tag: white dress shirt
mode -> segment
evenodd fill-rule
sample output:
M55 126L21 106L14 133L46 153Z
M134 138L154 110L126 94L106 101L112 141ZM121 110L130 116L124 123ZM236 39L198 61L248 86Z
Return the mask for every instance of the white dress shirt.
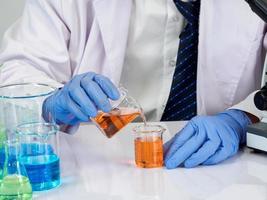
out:
M121 84L128 89L130 94L139 102L143 109L148 120L152 121L156 121L160 120L166 105L168 99L174 72L176 65L176 61L179 43L179 35L183 29L185 20L176 7L172 0L134 0L132 10L126 54L121 79Z

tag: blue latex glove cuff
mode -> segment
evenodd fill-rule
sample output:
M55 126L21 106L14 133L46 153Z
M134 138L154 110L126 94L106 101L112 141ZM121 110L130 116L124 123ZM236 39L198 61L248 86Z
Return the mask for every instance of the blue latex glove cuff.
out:
M234 109L230 109L230 110L217 114L220 115L224 115L228 116L234 120L240 125L240 129L237 133L239 134L240 144L245 144L246 142L246 140L247 126L252 124L251 120L250 119L244 111Z

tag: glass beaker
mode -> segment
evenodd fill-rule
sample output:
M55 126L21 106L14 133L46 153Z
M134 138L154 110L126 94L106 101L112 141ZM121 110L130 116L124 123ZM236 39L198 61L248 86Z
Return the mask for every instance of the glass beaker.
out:
M143 168L151 168L162 167L163 165L163 142L162 135L166 129L159 125L146 125L142 124L142 125L137 126L133 129L135 136L135 161L137 166Z
M44 100L49 96L53 94L57 89L48 85L35 83L23 83L19 84L8 85L0 87L0 134L5 136L0 137L6 137L12 139L14 132L15 127L20 124L27 123L37 122L41 122L45 121L42 114L42 108ZM50 122L53 121L51 113L50 119L46 119Z
M60 166L58 137L57 133L59 129L57 125L48 123L29 123L17 126L16 131L17 136L19 140L21 147L20 157L20 161L25 167L29 178L32 185L33 191L41 191L50 189L56 187L60 184Z
M130 96L129 96L128 92L125 88L121 87L119 89L120 95L120 99L116 101L111 101L112 109L109 113L105 113L101 111L100 110L97 116L97 117L90 119L94 122L104 135L110 138L112 137L124 127L135 119L140 115L145 123L145 118L142 109L135 99Z
M5 152L5 157L4 168L1 174L0 191L0 200L28 200L32 199L32 190L31 185L28 178L27 173L25 169L23 164L19 162L19 155L20 149L19 145L18 140L8 140L4 142Z

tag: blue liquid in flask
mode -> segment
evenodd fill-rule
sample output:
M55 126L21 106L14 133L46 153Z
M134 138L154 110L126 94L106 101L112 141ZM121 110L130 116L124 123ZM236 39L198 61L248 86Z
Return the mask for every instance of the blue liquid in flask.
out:
M20 157L20 161L25 167L32 186L33 191L41 191L51 189L60 185L60 164L59 157L55 154L54 154L52 149L50 145L41 145L30 144L31 152L30 154L27 154L27 149L29 149L29 145L24 145L23 143L22 147L24 155L25 156ZM27 155L26 157L25 154Z

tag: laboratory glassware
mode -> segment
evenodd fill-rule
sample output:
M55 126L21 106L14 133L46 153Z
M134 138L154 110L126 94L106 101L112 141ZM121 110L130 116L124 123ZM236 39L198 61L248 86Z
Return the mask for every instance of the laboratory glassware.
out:
M18 140L13 139L15 140L8 140L4 142L5 156L4 168L0 176L1 176L0 187L0 200L28 200L32 199L32 190L30 182L23 164L19 162L20 144L19 146Z
M42 114L42 109L43 103L47 97L53 94L56 90L56 88L45 84L33 83L24 83L20 84L15 84L3 86L0 87L0 125L1 135L7 135L2 137L6 137L11 140L14 135L14 130L17 125L25 123L40 122L45 121ZM53 121L52 117L54 113L49 113L46 121L52 122Z
M135 161L137 166L143 168L151 168L162 167L163 165L163 140L162 136L164 132L166 129L159 125L146 125L142 124L142 125L135 126L133 130L135 135Z
M101 111L100 110L98 114L95 118L91 118L91 119L97 126L101 131L103 134L109 138L113 137L113 136L128 124L134 120L140 115L143 120L145 123L145 118L142 109L136 100L128 94L128 92L125 88L121 87L119 88L120 96L119 100L115 101L111 101L112 109L109 113L105 113Z
M25 167L29 177L33 190L34 191L41 191L51 189L56 187L60 185L60 164L59 151L58 130L58 126L52 123L28 123L17 126L16 130L16 134L21 145L20 161Z
M0 127L0 173L2 173L4 167L5 155L5 150L4 143L6 140L6 136L4 131L3 128ZM1 175L0 177L0 182L1 180Z
M5 155L5 151L3 143L5 141L0 141L0 182L1 182L3 177L2 176L3 171L4 169Z

